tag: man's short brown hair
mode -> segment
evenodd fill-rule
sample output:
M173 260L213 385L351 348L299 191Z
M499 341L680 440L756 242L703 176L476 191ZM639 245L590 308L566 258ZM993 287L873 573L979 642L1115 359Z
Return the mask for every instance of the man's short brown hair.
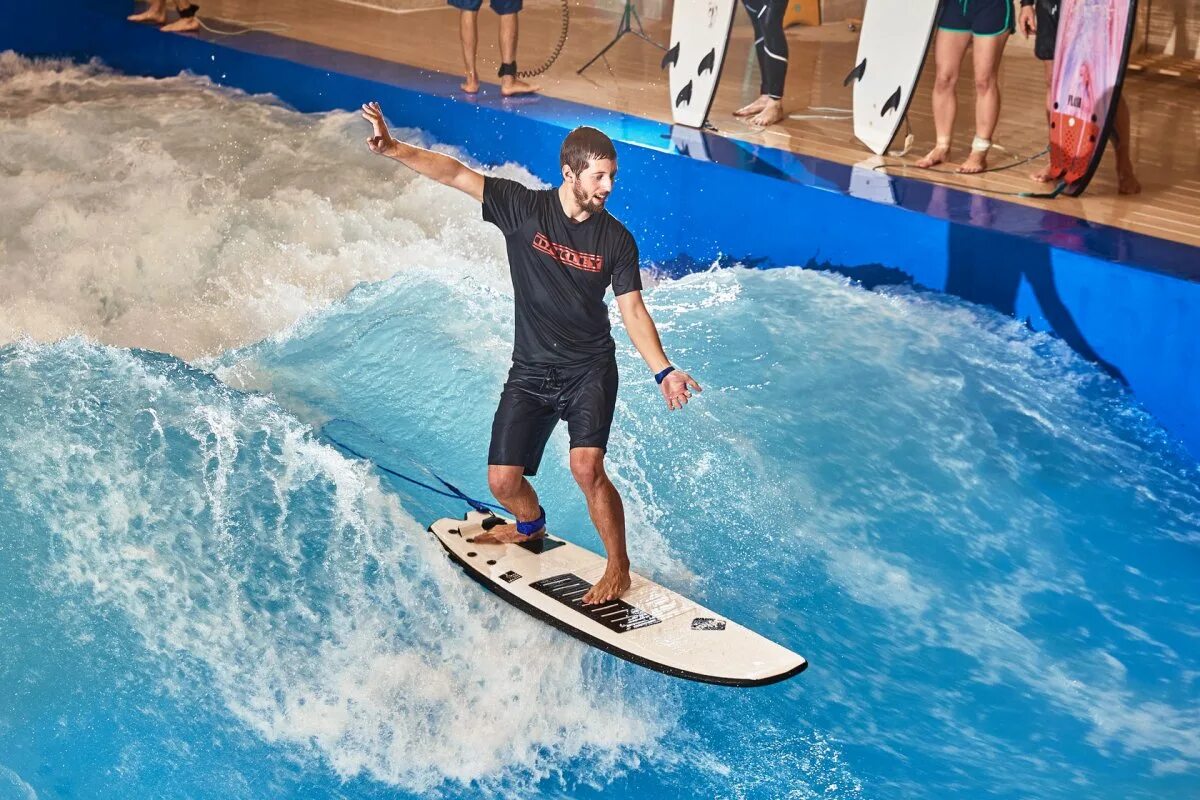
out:
M610 138L598 129L586 126L580 126L573 130L564 140L560 152L560 164L567 166L577 175L586 169L592 159L616 159L615 148Z

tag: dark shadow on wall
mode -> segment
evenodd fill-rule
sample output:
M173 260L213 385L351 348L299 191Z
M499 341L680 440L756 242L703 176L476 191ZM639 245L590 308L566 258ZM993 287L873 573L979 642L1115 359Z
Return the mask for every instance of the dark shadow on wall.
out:
M1055 283L1050 245L1024 237L1015 237L992 230L994 201L984 196L971 195L969 211L970 225L952 222L949 227L946 292L993 308L1009 316L1017 317L1017 304L1022 278L1027 282L1050 329L1083 357L1094 362L1110 375L1127 386L1128 382L1117 367L1101 357L1087 340L1059 294ZM930 210L943 199L946 191L933 193ZM1044 217L1046 224L1053 224L1058 216L1047 213Z
M1082 356L1095 363L1108 374L1128 386L1128 381L1116 366L1102 358L1090 344L1062 299L1055 284L1050 245L1019 236L992 230L994 201L984 196L972 195L966 210L969 221L949 223L946 283L941 291L996 310L1015 319L1022 278L1027 282L1051 331ZM846 276L867 289L902 285L925 291L938 290L918 283L907 272L881 264L843 265L819 263L814 259L805 264L806 268L830 271ZM939 187L931 197L929 212L942 218L953 218L946 206L949 193ZM1047 212L1044 224L1053 226L1061 217ZM1030 318L1022 320L1032 327Z

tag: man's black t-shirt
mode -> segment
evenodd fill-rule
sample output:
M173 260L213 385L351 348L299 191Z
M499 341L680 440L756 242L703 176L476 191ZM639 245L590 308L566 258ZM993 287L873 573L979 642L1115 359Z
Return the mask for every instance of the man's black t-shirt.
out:
M514 362L531 365L574 366L611 357L615 350L604 295L610 282L616 295L642 289L636 242L624 226L604 210L579 223L566 216L555 189L536 191L508 179L486 177L483 195L483 219L496 225L505 235L515 298Z

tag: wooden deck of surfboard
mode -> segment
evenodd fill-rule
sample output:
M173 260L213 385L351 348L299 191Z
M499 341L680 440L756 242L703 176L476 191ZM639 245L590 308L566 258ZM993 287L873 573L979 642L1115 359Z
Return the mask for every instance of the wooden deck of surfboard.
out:
M1200 247L1200 150L1195 145L1200 133L1200 82L1158 72L1151 59L1135 57L1134 64L1146 63L1148 68L1130 72L1124 92L1132 112L1132 154L1144 192L1131 197L1117 195L1111 147L1084 196L1051 200L1009 198L1013 201ZM396 3L417 13L396 14L336 0L203 0L202 15L253 20L285 20L292 26L286 35L322 45L454 74L461 70L455 11L435 0ZM659 66L664 52L628 35L582 77L574 72L612 38L619 17L617 13L572 0L570 36L558 62L539 80L546 94L670 123L667 78ZM757 96L758 78L752 47L753 36L744 11L739 9L710 120L727 136L854 165L872 155L854 138L851 120L790 120L760 133L732 117L732 111ZM790 62L784 106L792 113L804 113L809 106L851 108L851 94L841 81L853 66L858 35L839 22L818 28L789 28ZM1002 66L1003 109L992 166L1041 150L1047 144L1044 67L1032 55L1032 41L1013 36ZM917 145L893 172L965 188L1020 192L1037 188L1027 177L1046 160L978 177L922 171L912 165L934 142L930 102L933 68L926 66L909 112ZM540 62L559 33L558 3L547 0L527 0L521 19L520 61L524 64ZM959 85L960 106L953 156L964 158L972 136L972 72L968 56ZM497 65L496 17L486 9L480 14L479 68L486 82ZM662 44L668 41L669 22L646 20L646 32Z
M805 659L741 625L633 572L632 585L619 601L593 606L582 605L581 598L603 574L606 562L602 556L553 536L518 544L480 544L472 540L482 532L489 516L472 510L462 520L440 519L428 528L451 557L473 579L518 608L601 650L645 667L677 677L713 684L745 687L766 685L790 678L807 668Z

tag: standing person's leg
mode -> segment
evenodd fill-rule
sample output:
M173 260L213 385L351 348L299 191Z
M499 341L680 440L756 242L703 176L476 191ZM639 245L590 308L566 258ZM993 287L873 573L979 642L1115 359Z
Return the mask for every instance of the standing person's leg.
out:
M491 7L499 15L501 63L500 75L502 96L509 96L534 93L540 90L539 86L531 84L519 79L516 74L516 56L518 37L518 16L522 6L522 0L491 0Z
M608 559L605 573L581 599L584 604L611 602L630 588L630 563L626 547L624 510L620 496L604 470L605 449L598 447L575 447L570 450L570 462L572 474L585 496L590 517L604 544Z
M1131 155L1131 123L1129 109L1124 96L1120 96L1118 101L1113 132L1113 137L1116 153L1116 165L1118 184L1118 193L1123 194L1136 194L1141 192L1141 186L1134 173Z
M755 39L753 44L760 72L760 94L758 98L734 112L734 116L743 117L756 115L765 108L769 100L765 83L766 67L764 62L766 58L764 47L765 35L763 29L764 18L766 13L766 0L743 0L743 6L751 22Z
M1045 110L1047 125L1049 125L1053 100L1052 94L1053 88L1053 60L1048 60L1043 62L1044 66L1046 89L1046 103ZM1034 181L1043 182L1052 182L1055 178L1055 174L1050 164L1046 164L1048 165L1034 173L1031 177Z
M479 88L476 66L477 42L477 24L478 12L483 0L448 0L449 5L459 10L459 35L464 67L465 80L459 86L467 93L477 93Z
M970 31L944 28L938 29L935 40L935 64L936 74L932 96L932 102L936 136L935 146L924 158L917 162L917 167L928 168L941 163L949 157L951 140L957 108L956 89L961 63L971 39ZM957 8L957 0L948 0L944 8Z
M461 10L460 15L460 38L464 67L465 80L459 86L467 93L477 93L479 89L478 77L476 67L478 31L478 11Z
M142 12L129 15L126 20L136 22L143 22L161 25L166 22L165 0L150 0L149 4L146 10Z
M998 120L1001 103L1000 89L998 81L1000 61L1009 36L1007 31L994 35L978 35L974 37L973 48L974 83L976 92L975 111L976 122L975 135L970 154L958 169L959 173L970 174L982 172L987 168L987 155Z
M782 121L784 114L782 100L788 64L788 47L783 28L783 17L787 9L787 0L764 0L765 4L761 32L763 37L762 48L764 55L760 60L763 83L763 92L768 98L762 109L749 121L753 125L762 127Z

